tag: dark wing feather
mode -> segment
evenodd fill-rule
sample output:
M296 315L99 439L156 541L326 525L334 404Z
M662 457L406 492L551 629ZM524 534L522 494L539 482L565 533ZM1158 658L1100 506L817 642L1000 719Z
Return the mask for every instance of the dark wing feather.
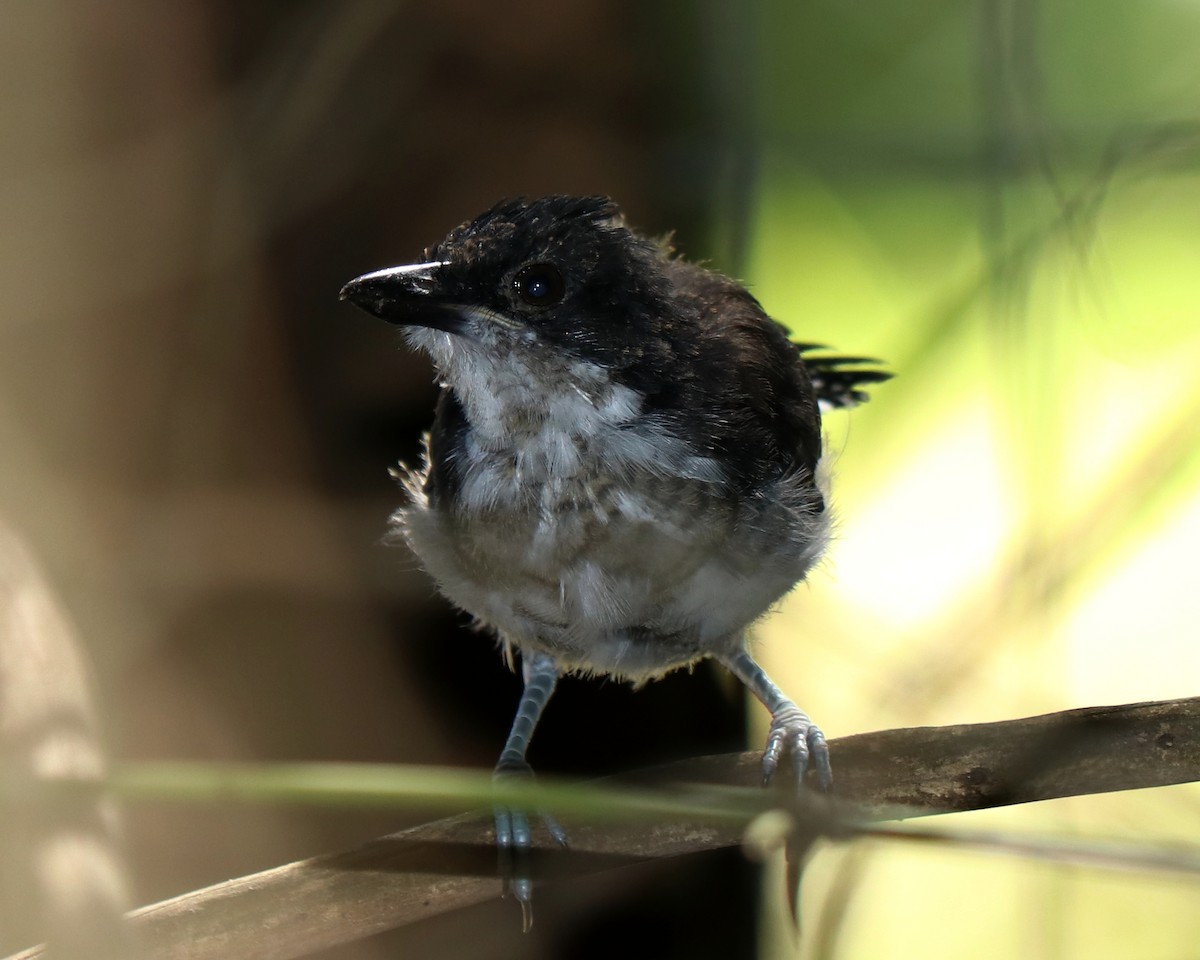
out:
M797 344L818 400L824 406L831 408L847 408L866 402L870 397L864 389L867 385L880 383L892 378L893 374L876 366L880 361L867 357L832 355L809 356L811 351L826 349L823 345L808 343Z
M755 298L739 284L721 275L678 260L665 263L664 270L672 282L672 315L679 331L668 335L682 361L661 371L665 379L677 387L676 409L680 416L674 427L697 448L718 456L737 487L748 492L799 469L814 474L821 454L820 416L816 397L797 348L785 328L769 317Z

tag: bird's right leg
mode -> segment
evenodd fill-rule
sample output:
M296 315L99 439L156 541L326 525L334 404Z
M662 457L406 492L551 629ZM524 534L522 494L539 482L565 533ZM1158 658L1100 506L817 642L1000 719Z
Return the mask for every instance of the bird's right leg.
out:
M529 781L534 775L526 757L529 743L543 711L555 688L558 677L558 668L553 658L542 652L523 659L524 688L510 732L495 769L494 780L517 778ZM497 805L494 809L496 842L501 856L501 870L506 886L521 904L525 929L529 927L532 884L524 862L531 846L531 833L528 814L518 808ZM552 838L561 846L567 846L566 832L555 819L541 811L540 816Z

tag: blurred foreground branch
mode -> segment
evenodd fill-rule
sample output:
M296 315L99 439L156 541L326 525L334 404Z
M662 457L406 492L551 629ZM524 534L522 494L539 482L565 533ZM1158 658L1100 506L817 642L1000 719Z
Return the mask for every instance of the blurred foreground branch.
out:
M883 731L832 741L837 803L833 815L816 813L818 831L854 835L854 823L977 809L1070 796L1162 786L1200 779L1200 699L1089 708L1006 722ZM282 960L303 955L495 897L500 891L488 817L472 814L433 822L375 840L351 851L309 859L220 884L138 910L131 916L149 956L157 958ZM666 801L653 820L569 824L571 851L535 851L533 872L540 877L574 875L740 843L747 822L777 796L729 787L757 787L760 776L758 753L741 753L669 764L638 776L598 782L588 787L620 797L632 782L642 791L650 783L669 797L685 783L714 785L682 788L690 809L702 809L706 789L715 815L681 819ZM727 801L736 798L745 815L732 817ZM38 947L9 960L31 960L42 955Z
M55 960L130 960L133 952L121 917L130 900L114 806L103 793L61 795L42 803L26 803L6 789L17 777L103 780L106 762L97 723L84 651L64 606L23 540L0 520L0 767L5 773L0 779L0 942L11 948L42 937L52 940Z

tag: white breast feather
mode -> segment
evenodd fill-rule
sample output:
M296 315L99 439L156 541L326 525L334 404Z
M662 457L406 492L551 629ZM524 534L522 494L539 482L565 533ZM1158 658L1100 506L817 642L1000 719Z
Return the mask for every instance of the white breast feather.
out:
M786 477L751 506L729 504L728 510L759 510L763 516L739 518L738 536L695 522L690 496L722 505L724 472L716 460L699 454L642 410L638 393L609 380L601 367L582 361L564 361L551 370L535 351L529 354L538 369L511 358L497 365L493 353L434 330L413 335L443 369L452 361L455 386L472 426L457 507L448 513L431 510L417 479L408 485L414 501L393 518L447 597L498 631L506 643L549 651L562 665L641 681L715 652L741 645L741 633L799 580L822 553L827 536L828 513L814 509L816 495L810 478ZM647 643L633 625L664 639ZM608 478L596 484L598 469Z

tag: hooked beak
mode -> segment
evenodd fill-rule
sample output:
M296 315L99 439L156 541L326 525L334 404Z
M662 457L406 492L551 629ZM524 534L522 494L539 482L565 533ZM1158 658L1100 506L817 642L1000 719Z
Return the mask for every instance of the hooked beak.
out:
M435 261L387 268L367 273L352 280L341 289L339 299L350 302L367 312L388 322L402 325L426 327L452 333L464 333L466 322L462 306L446 301L438 274L447 262Z

